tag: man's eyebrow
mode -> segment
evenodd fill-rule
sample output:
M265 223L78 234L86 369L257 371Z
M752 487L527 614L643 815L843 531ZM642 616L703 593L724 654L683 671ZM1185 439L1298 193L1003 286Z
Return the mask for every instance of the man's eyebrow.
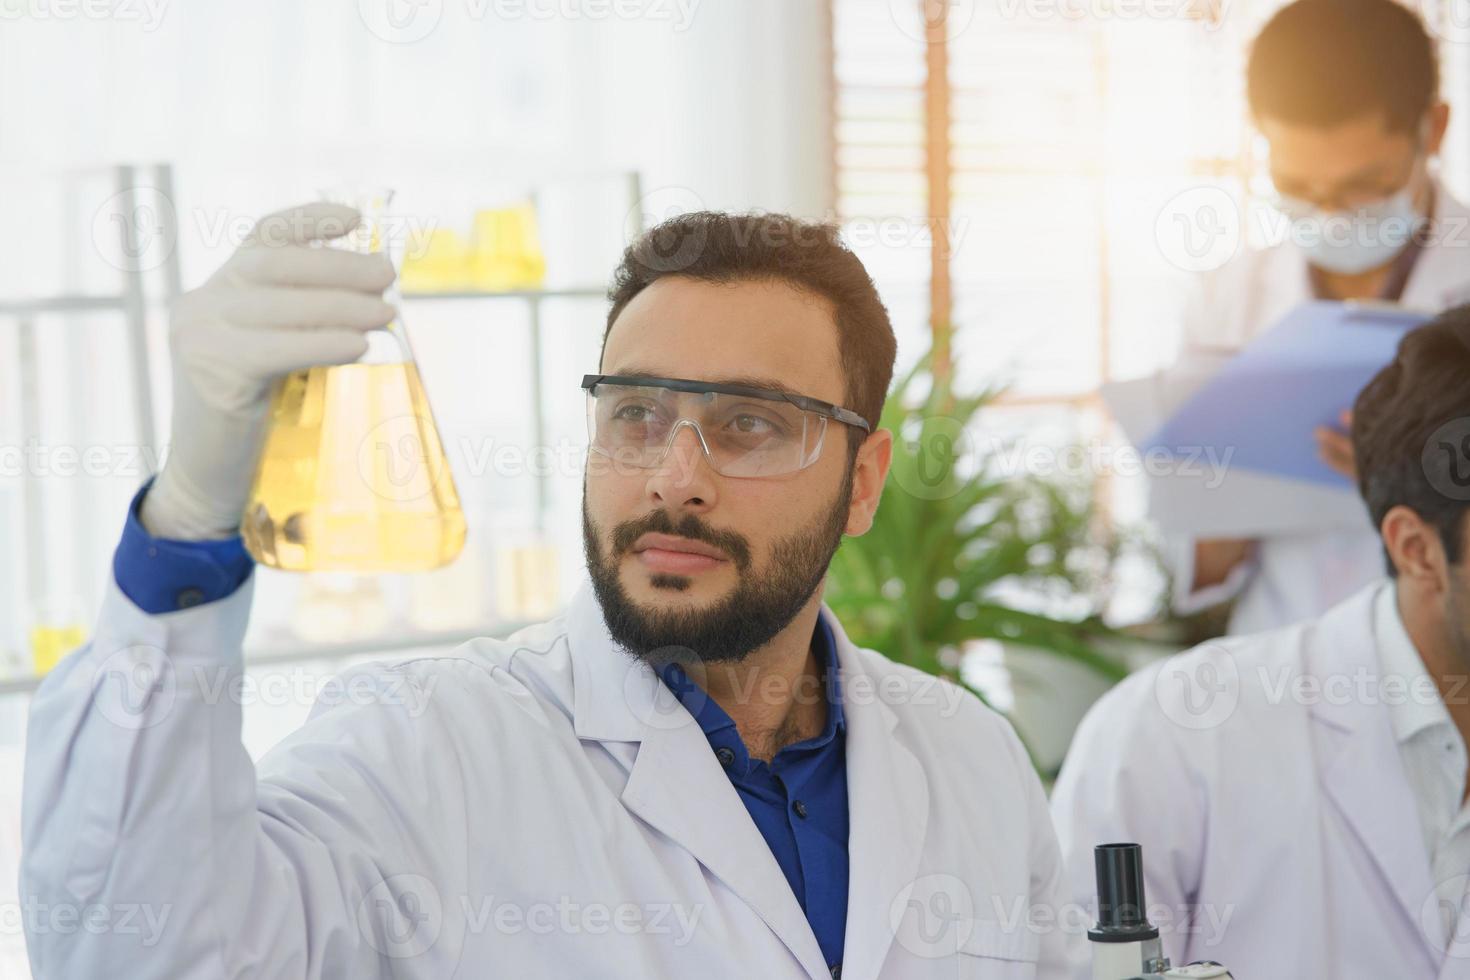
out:
M713 384L747 387L779 394L798 396L803 394L787 384L776 379L758 376L741 375L740 376L706 377L692 380ZM657 371L634 367L617 370L616 375L653 379L667 376Z

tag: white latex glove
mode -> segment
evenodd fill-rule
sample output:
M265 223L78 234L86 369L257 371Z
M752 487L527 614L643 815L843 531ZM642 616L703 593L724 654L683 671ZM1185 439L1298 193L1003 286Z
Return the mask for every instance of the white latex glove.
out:
M164 466L142 504L141 519L152 536L181 540L220 539L236 534L259 450L273 380L286 373L309 366L353 362L367 349L366 331L388 325L397 313L381 296L396 274L387 256L361 254L323 246L322 241L342 236L358 224L359 214L350 207L317 202L264 217L232 257L202 286L179 297L171 311L170 338L173 390L170 449Z

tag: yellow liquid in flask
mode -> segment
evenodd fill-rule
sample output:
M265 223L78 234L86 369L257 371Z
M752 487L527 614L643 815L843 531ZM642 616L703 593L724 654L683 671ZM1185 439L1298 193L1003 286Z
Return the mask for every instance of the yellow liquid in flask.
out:
M291 372L278 383L249 501L241 523L246 548L263 565L286 570L345 570L367 572L412 572L443 566L460 554L465 538L466 520L414 360L391 363L354 363Z

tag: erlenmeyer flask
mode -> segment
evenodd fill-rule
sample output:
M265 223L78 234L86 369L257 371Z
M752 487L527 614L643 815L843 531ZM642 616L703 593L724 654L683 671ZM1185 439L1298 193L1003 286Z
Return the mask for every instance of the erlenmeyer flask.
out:
M457 557L467 531L457 492L401 319L369 335L369 349L357 363L295 371L278 381L249 498L241 521L245 547L263 565L288 570L348 570L366 572L409 572L442 566ZM384 223L391 191L378 191L337 198L359 210L363 223L332 245L363 252L386 251ZM384 297L397 306L396 288Z

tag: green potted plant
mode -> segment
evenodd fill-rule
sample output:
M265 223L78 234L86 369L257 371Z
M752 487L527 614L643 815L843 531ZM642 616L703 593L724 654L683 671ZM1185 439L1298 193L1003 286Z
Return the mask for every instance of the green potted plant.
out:
M1040 657L1063 665L1064 676L1088 681L1071 718L1045 719L1061 726L1045 752L1037 752L1039 726L1016 724L1044 775L1056 766L1076 721L1091 699L1127 673L1129 637L1104 625L1100 615L1106 599L1107 572L1122 542L1118 535L1098 532L1091 482L1004 472L1004 444L983 439L976 421L981 409L996 398L994 389L964 396L953 392L948 375L930 371L928 356L894 385L879 425L895 433L893 461L872 529L864 536L846 539L833 559L825 598L856 643L928 672L946 676L985 697L960 671L963 655L979 641L1000 641L1015 679L1017 662Z

